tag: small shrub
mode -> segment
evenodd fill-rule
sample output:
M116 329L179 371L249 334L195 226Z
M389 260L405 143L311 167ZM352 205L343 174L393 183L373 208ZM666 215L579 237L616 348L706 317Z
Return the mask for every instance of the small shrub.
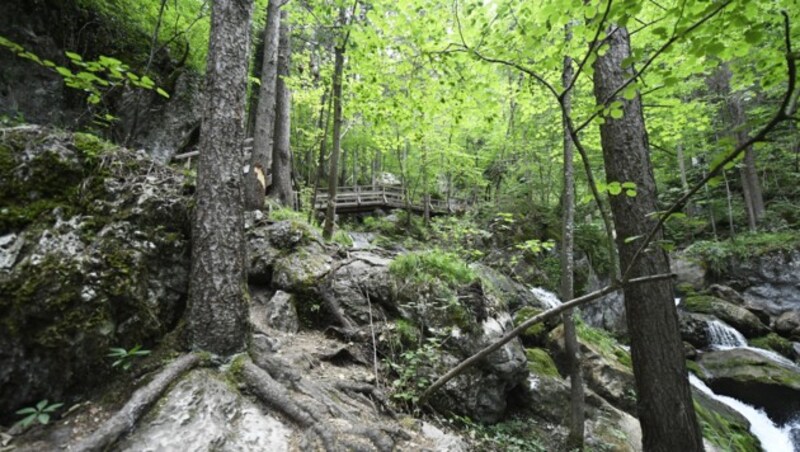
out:
M50 419L51 414L63 405L63 403L48 404L48 400L42 400L33 407L27 407L16 411L16 414L26 416L16 423L22 427L26 427L35 422L37 422L42 425L48 424Z
M333 234L332 241L346 247L350 247L353 245L353 241L351 237L348 232L340 229Z
M141 349L141 345L137 345L129 350L122 348L110 348L110 353L105 356L111 358L115 358L115 360L112 364L112 367L120 367L126 371L132 366L133 359L151 354L151 351Z

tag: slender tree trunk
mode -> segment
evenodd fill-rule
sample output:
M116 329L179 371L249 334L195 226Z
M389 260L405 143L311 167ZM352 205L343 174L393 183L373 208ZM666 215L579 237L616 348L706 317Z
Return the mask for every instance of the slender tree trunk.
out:
M291 113L291 92L287 85L286 80L289 76L291 56L291 32L287 10L281 10L278 62L278 74L276 86L275 125L272 167L272 174L273 182L270 194L283 205L289 207L292 203L292 163L290 147Z
M704 189L706 204L706 209L707 209L714 239L717 240L718 236L716 225L716 218L714 212L713 206L711 203L711 197L710 190L708 184L704 184ZM707 177L705 167L701 164L703 178Z
M329 166L330 165L328 193L328 202L323 232L323 237L329 240L332 238L334 230L335 214L335 202L337 187L338 161L341 149L342 99L342 82L344 66L344 55L347 41L343 40L335 46L334 70L333 81L333 138L332 149ZM343 5L339 11L339 22L343 25L347 23L346 14L346 10Z
M631 352L637 391L638 412L643 434L644 451L683 452L703 451L702 435L695 413L685 363L671 281L659 281L624 288L624 293L628 327L631 340ZM635 182L638 195L630 197L623 194L611 197L611 205L616 227L621 268L630 269L631 278L670 272L668 255L657 246L640 256L637 262L631 261L639 244L625 239L647 234L657 220L652 214L658 211L656 190L642 108L641 98L637 95L633 100L618 99L623 105L624 116L618 120L608 117L600 128L604 160L608 181ZM594 64L594 89L597 102L605 102L632 74L631 69L623 69L623 61L630 56L630 42L627 30L621 26L609 33L606 43L609 47L604 55L598 57ZM663 237L660 231L653 242L657 243Z
M728 219L729 223L730 235L731 238L734 238L736 234L733 213L732 192L731 194L730 185L727 177L726 170L722 170L723 179L725 184L727 205Z
M192 255L187 316L187 332L191 347L222 355L229 355L243 350L248 333L243 222L243 200L241 171L243 164L243 138L252 0L215 0L213 4L206 81L205 105L199 145L200 152L198 170L195 214L192 233Z
M723 63L712 77L713 88L724 98L724 117L731 134L738 145L748 140L748 130L746 126L746 119L740 94L733 92L730 83L732 74L728 65ZM759 220L764 216L765 209L761 187L756 168L754 151L750 146L745 151L740 173L742 184L744 202L748 220L748 226L751 231L755 231Z
M275 118L275 112L277 80L277 57L279 41L280 7L281 0L269 0L267 7L267 14L264 35L264 48L257 108L256 107L253 141L253 148L250 160L249 170L245 175L245 209L261 209L264 205L264 198L267 185L268 171L271 167Z
M562 209L562 235L560 259L561 274L560 295L562 300L571 300L574 296L574 221L575 199L573 157L574 146L570 135L567 129L567 116L571 114L571 93L567 92L563 100L564 111L563 126L564 163L563 170L563 190L561 199ZM584 442L584 403L583 382L580 359L580 350L577 338L574 314L574 309L570 309L563 313L565 348L571 388L570 393L570 409L569 434L567 440L567 450L582 450ZM572 59L565 56L562 78L563 87L569 86L573 76ZM571 39L571 32L567 28L567 40Z
M325 171L325 155L327 151L327 136L331 115L330 111L332 107L331 104L332 99L326 100L328 93L327 87L321 99L320 116L318 120L318 127L320 130L321 136L319 148L319 153L316 174L314 181L314 186L308 218L308 222L311 223L314 217L316 210L316 204L318 196L320 182L324 176ZM327 114L325 104L328 103Z

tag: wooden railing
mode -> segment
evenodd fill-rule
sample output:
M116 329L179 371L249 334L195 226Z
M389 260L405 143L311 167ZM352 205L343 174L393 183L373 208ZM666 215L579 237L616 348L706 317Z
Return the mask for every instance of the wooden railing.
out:
M409 208L421 212L425 210L424 202L412 202L409 206L406 201L405 190L402 186L342 186L337 189L335 201L336 209L342 211L353 211L368 210L376 208ZM455 213L465 210L468 202L460 199L452 198L448 200L431 199L428 206L431 213ZM315 209L320 210L326 209L329 198L327 189L321 189L316 198Z

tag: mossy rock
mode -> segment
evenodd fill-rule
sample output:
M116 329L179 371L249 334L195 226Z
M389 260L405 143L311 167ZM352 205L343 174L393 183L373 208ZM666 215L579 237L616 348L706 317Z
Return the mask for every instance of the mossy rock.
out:
M544 322L539 322L527 328L520 336L524 344L529 345L544 345L547 335L552 329ZM540 309L527 306L518 310L514 316L514 323L515 327L523 323L533 317L544 311Z
M528 369L534 375L560 378L560 375L554 361L547 352L547 351L541 348L527 348L525 351Z
M775 333L769 333L768 335L748 340L751 346L773 351L782 355L790 359L794 359L794 350L791 341Z
M731 396L757 408L763 408L772 419L779 423L789 421L800 409L800 374L795 366L778 362L754 350L742 348L705 352L698 359L698 364L706 371L705 381L716 393Z
M757 451L762 450L759 440L749 431L749 427L746 422L739 421L720 412L715 410L696 399L694 403L695 411L702 428L704 438L714 445L719 447L723 450L748 451Z
M718 298L708 295L694 295L686 298L681 305L682 308L692 312L713 315L727 323L735 328L747 337L756 337L765 335L769 333L769 327L763 324L757 316L744 308Z

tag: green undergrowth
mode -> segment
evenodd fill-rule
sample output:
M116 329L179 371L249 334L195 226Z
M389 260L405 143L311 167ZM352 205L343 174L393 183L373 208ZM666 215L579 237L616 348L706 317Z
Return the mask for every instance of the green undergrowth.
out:
M695 401L694 406L700 423L703 430L703 435L708 441L726 451L762 451L759 440L750 433L746 425L735 422Z
M543 345L547 334L549 331L545 322L538 322L526 329L521 335L522 340L526 345L529 344ZM541 309L526 306L519 309L514 316L514 325L517 326L523 323L533 317L543 312Z
M547 352L541 348L526 348L526 354L528 370L535 375L552 377L557 378L561 377L553 360Z
M436 249L428 251L407 253L399 256L391 263L389 270L394 276L405 279L415 280L419 282L426 282L432 279L436 279L448 285L453 286L471 283L476 279L476 273L456 254Z
M536 420L528 418L512 418L490 425L478 423L465 416L455 416L456 423L475 442L474 450L526 452L542 452L552 450L545 446L542 438L543 434L540 430Z
M579 340L588 344L593 345L598 352L606 358L617 362L628 369L632 369L632 363L630 353L621 346L618 340L605 330L591 327L579 320L576 330Z
M732 259L746 259L780 251L788 251L800 248L800 231L789 230L778 232L764 232L741 234L732 239L721 241L702 241L696 242L686 249L688 256L704 262L707 268L718 273L724 271Z

